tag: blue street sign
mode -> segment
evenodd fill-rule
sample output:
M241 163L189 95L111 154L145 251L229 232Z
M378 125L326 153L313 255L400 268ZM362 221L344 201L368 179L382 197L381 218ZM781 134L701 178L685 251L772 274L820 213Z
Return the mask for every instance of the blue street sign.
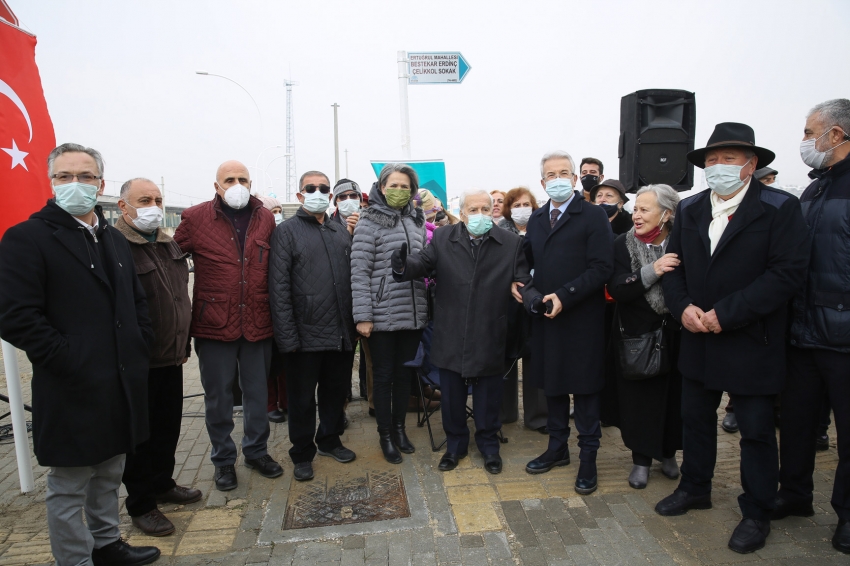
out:
M408 52L409 84L458 84L462 82L471 67L460 52Z

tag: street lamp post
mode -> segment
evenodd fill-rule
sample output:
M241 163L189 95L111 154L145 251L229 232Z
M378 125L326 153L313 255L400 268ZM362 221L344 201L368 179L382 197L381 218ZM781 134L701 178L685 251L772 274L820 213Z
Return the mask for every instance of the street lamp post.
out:
M231 82L243 90L249 97L252 101L258 114L260 134L260 144L263 144L263 125L264 121L259 107L255 99L246 88L236 81L228 77L221 75L208 72L204 70L195 70L196 74L206 76L211 76L221 78Z
M335 183L339 181L339 160L338 137L338 113L337 113L339 106L336 102L332 106L334 110L334 143L335 165Z

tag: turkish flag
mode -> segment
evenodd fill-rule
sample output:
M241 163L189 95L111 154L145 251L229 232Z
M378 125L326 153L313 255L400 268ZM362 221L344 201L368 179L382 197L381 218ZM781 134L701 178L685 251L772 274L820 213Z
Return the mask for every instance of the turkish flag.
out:
M26 219L34 212L42 208L52 196L52 190L47 174L47 157L55 147L55 136L52 122L49 115L35 58L36 37L0 18L0 126L0 185L3 191L3 200L0 206L0 236L10 227Z

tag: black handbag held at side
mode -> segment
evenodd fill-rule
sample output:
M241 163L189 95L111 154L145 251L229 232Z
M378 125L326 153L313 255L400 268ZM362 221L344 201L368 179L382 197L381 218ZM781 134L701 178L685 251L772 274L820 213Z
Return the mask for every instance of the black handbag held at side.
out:
M619 361L623 378L629 380L642 380L662 375L669 372L669 357L665 330L666 320L662 321L661 327L654 331L635 336L626 336L620 316L618 311L617 317L621 335L618 344Z

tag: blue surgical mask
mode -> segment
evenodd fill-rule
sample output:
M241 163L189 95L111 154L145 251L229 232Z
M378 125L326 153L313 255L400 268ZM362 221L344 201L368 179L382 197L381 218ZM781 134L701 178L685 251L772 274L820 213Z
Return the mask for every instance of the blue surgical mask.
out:
M55 186L53 188L55 195L55 201L58 206L73 216L82 216L87 214L92 211L97 203L97 194L99 187L78 182L71 183Z
M283 215L280 213L275 213L274 215L275 223L276 225L280 225L283 221Z
M546 181L546 186L545 190L552 201L561 203L567 201L573 193L573 187L572 183L569 179L558 178Z
M476 237L482 236L492 228L493 222L491 216L480 214L473 214L468 217L467 228L470 234Z
M741 180L740 175L742 168L748 164L750 159L743 165L718 164L705 168L705 175L706 181L710 189L720 196L727 196L735 192L745 185L745 181Z
M304 194L303 206L308 212L316 214L323 213L329 208L329 198L328 194L323 194L318 189L313 192Z

